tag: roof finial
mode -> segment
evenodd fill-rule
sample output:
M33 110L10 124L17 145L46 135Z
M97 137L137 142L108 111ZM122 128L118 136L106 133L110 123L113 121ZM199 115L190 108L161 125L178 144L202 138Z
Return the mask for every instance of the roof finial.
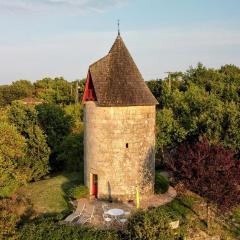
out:
M117 22L118 20L118 36L120 36L120 20L118 18Z

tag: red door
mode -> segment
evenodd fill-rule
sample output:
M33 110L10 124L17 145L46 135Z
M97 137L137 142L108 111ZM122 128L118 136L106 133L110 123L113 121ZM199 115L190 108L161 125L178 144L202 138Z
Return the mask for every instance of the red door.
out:
M96 197L97 199L98 191L98 176L95 174L93 174L92 177L92 195Z

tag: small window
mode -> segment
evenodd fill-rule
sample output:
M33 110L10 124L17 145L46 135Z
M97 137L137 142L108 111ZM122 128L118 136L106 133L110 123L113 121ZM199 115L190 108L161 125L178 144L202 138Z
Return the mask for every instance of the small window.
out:
M128 143L126 143L126 148L128 148Z

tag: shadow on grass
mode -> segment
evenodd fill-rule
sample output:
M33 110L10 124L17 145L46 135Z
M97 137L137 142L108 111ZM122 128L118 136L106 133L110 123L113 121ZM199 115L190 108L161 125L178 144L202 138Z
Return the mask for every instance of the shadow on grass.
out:
M189 221L188 216L189 218L189 215L193 214L204 228L207 228L207 222L201 218L201 216L194 210L192 206L193 202L185 202L186 200L179 197L177 198L176 198L171 202L167 204L160 207L161 208L167 212L169 214L174 216L178 216L182 219L188 221ZM191 201L193 201L192 199Z
M73 210L73 206L70 202L71 198L69 195L69 190L73 188L78 186L83 185L84 181L84 176L83 167L83 163L80 169L82 169L81 170L77 172L67 173L62 173L63 176L67 178L67 181L62 184L61 187L64 193L64 200L66 201L68 209Z

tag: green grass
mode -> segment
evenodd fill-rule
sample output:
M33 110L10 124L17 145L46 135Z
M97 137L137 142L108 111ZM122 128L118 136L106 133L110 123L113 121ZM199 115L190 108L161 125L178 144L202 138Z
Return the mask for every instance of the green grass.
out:
M73 199L78 199L83 198L88 196L89 192L89 190L87 186L76 186L72 188L67 191L67 195L71 197Z
M18 193L23 195L29 199L33 205L33 209L38 213L58 213L69 209L68 198L66 192L71 188L82 183L82 173L76 172L71 173L63 173L45 180L43 180L33 183L28 184L28 185L23 187L18 190Z
M180 220L180 231L186 234L187 232L192 234L197 233L202 231L210 235L215 236L221 236L221 239L227 239L229 240L236 239L237 236L239 236L240 230L235 226L234 228L228 221L222 222L219 215L214 216L208 224L207 219L207 214L206 203L203 198L197 195L192 195L184 194L176 198L171 202L165 205L159 207L165 214L169 216L175 220L176 219ZM240 215L240 208L237 208L234 213L235 223L240 223L238 222Z

